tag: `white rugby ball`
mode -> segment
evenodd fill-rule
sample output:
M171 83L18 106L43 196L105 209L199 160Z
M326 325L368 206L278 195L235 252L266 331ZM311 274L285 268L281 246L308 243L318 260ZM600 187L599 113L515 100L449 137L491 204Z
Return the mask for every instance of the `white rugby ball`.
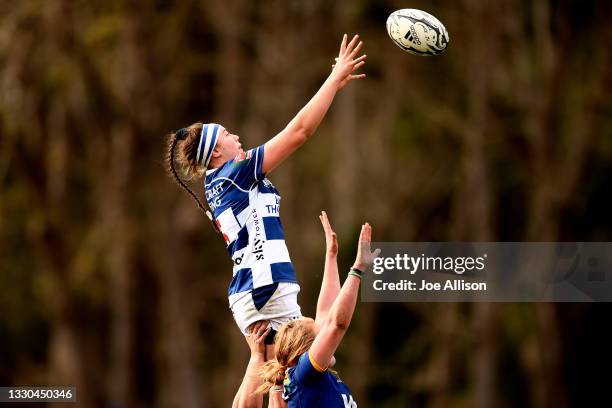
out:
M443 24L433 16L423 11L416 9L402 9L394 12L388 17L386 25L388 33L395 44L404 50L415 55L428 56L439 55L445 51L449 42L449 36L447 31Z

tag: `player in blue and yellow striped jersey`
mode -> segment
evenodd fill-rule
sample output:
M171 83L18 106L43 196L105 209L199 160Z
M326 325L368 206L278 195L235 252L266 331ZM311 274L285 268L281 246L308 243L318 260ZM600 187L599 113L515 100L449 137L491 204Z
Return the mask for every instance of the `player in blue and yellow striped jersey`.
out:
M319 304L317 308L317 319L302 318L284 323L279 329L275 339L274 352L275 357L263 365L263 384L257 391L264 393L278 389L290 408L315 408L319 407L332 408L356 408L357 404L347 385L343 383L337 373L329 368L335 363L334 354L348 328L355 308L363 270L369 266L380 251L371 252L371 227L367 223L362 226L356 260L339 292L335 290L332 281L339 280L337 272L324 278L319 303L325 288L330 296L336 291L337 295L330 308L324 311L323 316L319 316ZM333 233L325 215L322 213L322 221L326 231L326 237Z

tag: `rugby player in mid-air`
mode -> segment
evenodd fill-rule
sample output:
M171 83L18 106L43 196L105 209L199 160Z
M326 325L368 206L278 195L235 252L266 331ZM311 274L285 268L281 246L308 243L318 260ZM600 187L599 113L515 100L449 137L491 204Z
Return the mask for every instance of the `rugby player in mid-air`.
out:
M290 156L315 132L328 110L337 92L353 80L366 77L355 73L365 62L366 55L357 56L363 44L356 35L350 42L344 34L336 62L331 73L318 91L281 132L262 145L244 152L239 137L218 124L195 123L169 135L167 159L169 173L197 202L198 206L213 220L215 227L222 235L233 263L233 277L229 286L229 305L238 326L244 335L248 335L250 326L257 321L267 320L273 328L265 341L270 345L275 333L282 323L301 317L301 310L297 302L297 295L300 290L284 239L284 232L279 216L280 194L266 176ZM179 176L180 170L187 179L202 178L209 211Z

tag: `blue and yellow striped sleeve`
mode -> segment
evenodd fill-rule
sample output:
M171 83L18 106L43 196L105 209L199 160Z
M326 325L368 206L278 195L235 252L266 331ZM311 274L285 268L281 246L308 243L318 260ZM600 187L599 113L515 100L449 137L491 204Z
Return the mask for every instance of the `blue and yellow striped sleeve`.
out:
M310 384L317 381L321 380L324 376L327 370L324 368L310 356L308 352L301 355L298 361L298 363L294 372L294 376L296 380L303 384Z

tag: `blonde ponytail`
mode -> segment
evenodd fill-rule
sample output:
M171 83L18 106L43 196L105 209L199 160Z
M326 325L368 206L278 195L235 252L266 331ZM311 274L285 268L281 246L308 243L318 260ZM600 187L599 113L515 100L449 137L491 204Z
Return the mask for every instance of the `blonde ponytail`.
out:
M261 376L264 383L258 388L256 392L262 394L268 393L271 388L275 386L282 385L286 376L286 372L288 367L279 363L276 359L272 359L265 363L261 370Z

